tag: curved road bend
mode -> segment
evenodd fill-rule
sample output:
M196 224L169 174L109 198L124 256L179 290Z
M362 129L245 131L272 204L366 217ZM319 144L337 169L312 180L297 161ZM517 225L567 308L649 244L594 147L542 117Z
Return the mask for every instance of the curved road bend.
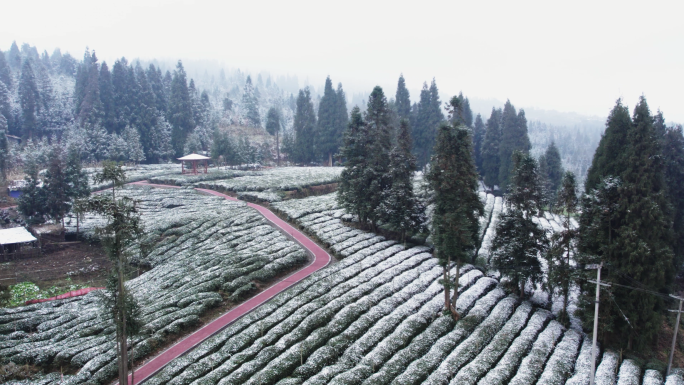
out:
M327 252L298 230L287 223L265 207L251 203L247 203L248 206L254 208L272 224L287 234L313 255L314 259L312 263L282 280L226 313L180 341L139 368L135 372L135 383L140 384L156 373L174 359L183 355L190 351L196 346L238 319L308 276L329 264L331 259ZM221 197L233 201L239 201L238 199L212 190L196 188L197 191ZM168 188L180 188L177 186L161 185L142 182L135 182L131 184ZM130 375L128 384L132 384Z

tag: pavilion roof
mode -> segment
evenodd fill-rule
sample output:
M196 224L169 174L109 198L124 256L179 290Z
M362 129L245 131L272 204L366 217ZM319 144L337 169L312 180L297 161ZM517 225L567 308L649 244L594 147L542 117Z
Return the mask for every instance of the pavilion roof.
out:
M193 153L177 159L182 161L197 160L209 160L212 158L201 155Z
M17 228L0 229L0 244L2 245L22 243L32 242L37 240L34 236L23 227L15 227Z

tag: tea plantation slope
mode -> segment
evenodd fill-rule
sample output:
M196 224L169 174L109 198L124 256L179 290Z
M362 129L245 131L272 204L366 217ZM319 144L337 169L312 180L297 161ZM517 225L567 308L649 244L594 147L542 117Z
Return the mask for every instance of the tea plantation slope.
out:
M134 257L137 263L148 265L152 269L127 282L127 286L141 305L144 334L133 338L135 356L142 357L165 343L169 337L198 322L200 317L224 299L217 291L222 290L234 301L250 295L254 289L254 282L267 282L282 273L306 262L307 256L303 249L269 225L263 217L243 204L182 189L152 189L140 187L127 187L121 193L138 200L144 224L155 244L150 255ZM57 368L70 365L79 368L77 375L65 376L65 383L102 383L111 379L116 373L113 326L109 320L103 318L97 295L92 293L83 297L0 310L0 355L3 361L47 365ZM94 226L102 223L102 218L88 217L80 223L81 231L92 234ZM76 226L74 219L69 226Z

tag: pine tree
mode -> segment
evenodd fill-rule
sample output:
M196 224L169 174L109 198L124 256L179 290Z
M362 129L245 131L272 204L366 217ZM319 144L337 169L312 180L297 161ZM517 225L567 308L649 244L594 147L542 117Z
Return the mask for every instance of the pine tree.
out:
M130 116L132 112L131 108L130 108L128 95L129 95L127 78L128 70L128 64L125 58L121 58L120 60L116 60L112 69L111 76L114 111L115 120L116 122L115 129L111 132L121 133L125 127L130 123Z
M499 147L499 157L500 161L499 176L499 184L502 191L506 193L513 169L513 165L512 154L516 151L520 151L525 153L529 152L531 146L527 131L527 124L523 109L517 115L514 106L507 100L503 110L501 122L501 139Z
M337 152L341 142L342 133L346 124L346 119L342 120L341 115L338 110L341 106L337 92L333 89L331 79L327 76L324 89L324 94L319 103L318 116L318 124L314 146L318 155L317 158L322 160L332 167L333 154ZM337 90L341 90L341 86Z
M5 84L0 81L0 113L5 119L7 123L11 118L10 92L8 88Z
M82 99L80 104L78 107L78 119L81 124L100 124L103 116L103 107L100 96L99 66L97 62L98 60L94 52L93 52L88 63L84 65L83 70L85 74L86 81Z
M339 148L342 144L343 133L347 127L349 120L348 112L347 107L347 99L341 83L338 83L336 93L336 97L337 107L335 113L335 122L334 124L336 128L335 130L337 139L337 146L333 155L333 160L335 159L334 155L339 151Z
M116 115L111 75L106 62L103 62L100 68L99 81L99 91L102 108L102 123L108 133L114 132L116 128Z
M63 148L59 145L53 145L48 156L48 167L45 173L43 190L44 189L46 209L45 210L47 215L56 222L61 222L66 214L71 208L70 202L67 193L69 189L65 173Z
M155 68L154 64L151 64L146 72L146 76L155 97L156 107L158 113L165 114L167 110L167 97L165 91L164 82L160 68Z
M464 125L467 127L472 128L473 126L473 114L469 103L469 99L463 95L461 91L458 96L459 104L458 113L454 114L452 118L454 121Z
M666 293L674 278L672 240L670 207L667 201L663 161L660 145L646 101L642 95L628 127L625 151L617 154L626 165L616 165L606 161L605 154L596 153L592 166L609 166L604 169L614 170L618 167L623 169L619 177L619 183L613 181L610 173L595 175L600 182L597 187L589 192L583 202L582 214L580 218L581 252L604 262L606 280L622 285L634 286L635 281L642 288ZM604 343L608 345L619 345L628 349L644 349L658 333L661 322L659 313L664 305L659 297L633 289L620 289L620 295L614 295L615 307L607 306L603 333ZM593 306L585 306L584 319L586 323L593 315ZM604 138L616 133L607 131ZM588 287L585 287L585 298L588 298ZM596 172L605 168L597 167ZM629 323L624 320L625 316L629 319Z
M18 70L22 65L21 60L22 60L20 52L15 40L14 42L13 40L8 56L9 65L16 70Z
M151 141L154 145L151 149L150 154L146 156L148 161L155 162L171 159L174 154L171 137L172 129L170 125L166 120L164 116L160 114L156 119L156 123L152 128L150 137Z
M18 205L18 209L28 223L40 223L44 222L44 218L46 205L46 198L44 190L39 185L40 181L39 176L39 166L33 159L29 159L25 166L24 172L27 184L24 188L20 197Z
M10 68L5 59L5 54L0 50L0 82L4 83L4 84L8 89L12 89L12 77Z
M468 129L452 118L461 106L457 96L450 100L452 124L442 123L439 129L429 169L425 177L432 194L431 202L434 206L432 224L432 237L435 249L435 254L443 268L443 278L442 283L445 287L445 310L449 311L455 320L461 318L455 307L458 296L458 282L460 278L460 268L462 264L472 260L478 240L479 216L483 214L484 209L477 192L477 171L473 160L472 137ZM450 273L452 262L456 262L456 276L451 280ZM453 297L450 295L452 287L454 291Z
M280 166L280 149L279 136L281 128L280 113L277 108L271 107L268 112L267 116L266 131L271 135L275 135L276 139L277 166Z
M211 149L211 157L219 163L230 164L234 164L238 162L236 144L232 138L225 132L217 129L214 134L214 138Z
M299 93L296 104L296 110L293 123L293 129L295 134L294 141L294 153L292 155L295 162L308 164L315 160L314 140L316 128L316 117L313 102L312 103L309 87L299 91Z
M547 265L550 300L556 292L563 297L563 307L557 319L569 326L570 319L568 311L570 288L573 273L571 268L572 258L576 251L576 245L578 232L572 222L572 217L577 211L579 202L577 194L577 187L575 175L569 171L564 174L556 200L555 211L562 219L563 230L553 233L551 240L551 246L547 253Z
M406 87L404 78L402 73L399 78L398 83L397 89L395 97L395 102L398 115L400 119L411 119L411 107L410 96L409 92Z
M243 90L242 103L245 110L245 118L248 124L253 127L261 127L261 121L259 111L259 104L255 89L252 84L251 77L247 76L246 82Z
M19 84L19 96L22 113L22 136L26 139L31 140L33 137L38 135L37 117L39 105L38 101L40 97L35 78L30 61L26 60L23 65L22 72Z
M390 181L388 176L390 165L390 154L392 143L393 129L390 125L390 111L387 100L381 87L376 86L370 94L368 103L364 118L366 124L368 139L368 161L366 169L364 171L367 177L368 189L368 194L365 198L369 203L370 207L369 218L371 225L375 228L379 219L377 209L383 200L383 196L390 185Z
M665 182L668 198L672 207L673 235L674 268L677 272L684 262L684 137L682 133L682 126L680 125L674 127L668 128L664 131L662 139L662 151L665 170Z
M369 147L368 130L358 106L355 106L352 110L349 124L344 134L344 140L343 145L340 150L340 157L343 159L344 169L341 174L338 188L337 199L338 203L349 212L357 216L361 223L367 223L370 215L371 207L367 199L369 184L367 180L367 175L365 171L368 166L369 160Z
M519 151L515 151L512 156L513 175L511 177L510 190L506 197L507 210L501 214L496 227L496 233L491 246L491 257L493 266L501 271L503 276L508 278L518 289L521 299L525 294L525 286L529 281L534 285L542 281L542 269L537 255L544 255L548 247L548 241L545 231L540 225L533 221L533 217L538 214L541 208L542 196L537 169L536 161L529 154Z
M174 72L169 100L168 121L172 127L172 146L175 152L176 157L181 157L182 155L187 135L191 132L195 125L193 119L192 106L186 78L186 74L181 62L179 61Z
M483 143L486 132L485 125L480 114L477 114L473 127L473 148L475 163L480 175L483 175L482 151Z
M138 130L134 127L128 125L124 130L122 137L126 145L126 152L125 156L127 160L131 161L137 164L145 160L145 152L143 148Z
M628 108L618 99L606 122L606 128L593 157L592 163L587 173L585 184L585 191L588 193L596 188L602 178L609 175L616 176L620 176L626 167L625 159L627 146L627 135L631 128L632 124Z
M482 152L482 167L484 183L491 188L499 185L499 172L501 163L500 158L500 153L499 148L501 140L501 124L502 110L498 109L492 108L492 112L487 122L485 134L483 140L481 154Z
M82 167L81 160L81 155L77 149L68 149L67 158L65 168L65 179L67 186L66 195L72 206L74 205L77 200L88 197L90 194L90 188L88 179L88 175Z
M542 192L542 206L548 206L552 205L554 201L555 195L553 191L552 184L549 178L549 166L547 160L546 153L540 155L537 161L538 167L539 184L541 188Z
M561 183L564 175L564 171L562 165L561 156L557 146L553 140L546 150L545 155L547 166L547 176L550 184L552 196L556 197L555 196L561 186Z
M390 153L389 188L384 192L382 201L377 209L379 220L386 224L392 229L399 232L403 241L408 233L418 233L424 231L424 225L426 221L424 205L414 196L413 185L413 177L416 166L415 158L412 153L412 140L410 134L410 128L408 120L402 119L399 125L396 144Z
M7 180L7 173L9 166L10 155L9 150L9 145L6 134L7 136L8 128L7 121L4 116L0 113L0 176L1 178L0 183L5 184Z
M134 117L133 121L139 135L137 142L141 143L144 155L140 156L135 150L136 155L135 158L141 160L146 159L146 155L151 154L156 144L152 141L152 132L153 128L156 124L157 114L155 94L149 82L146 74L138 62L135 70L135 74L139 92L138 99L134 113ZM132 138L125 139L127 143L136 143Z
M417 159L418 166L421 167L428 163L434 144L435 135L438 124L445 119L441 109L441 104L435 80L433 79L429 88L424 82L420 97L420 102L418 103L412 135L415 141L415 152Z

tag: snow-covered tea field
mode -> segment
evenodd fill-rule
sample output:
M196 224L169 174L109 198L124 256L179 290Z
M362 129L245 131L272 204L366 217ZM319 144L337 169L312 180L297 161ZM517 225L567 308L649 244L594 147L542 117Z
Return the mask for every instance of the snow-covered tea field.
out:
M197 183L196 187L206 188L221 191L244 192L249 191L258 192L268 190L276 191L297 190L319 185L335 183L339 180L343 167L282 167L260 171L257 175L237 177L231 179Z
M307 256L302 248L275 229L258 213L244 204L202 194L190 189L153 189L148 187L128 186L121 193L138 200L146 230L155 242L152 252L146 256L133 255L133 260L152 269L127 282L128 287L141 305L144 333L134 338L134 355L141 357L151 352L174 335L199 321L203 314L224 300L219 291L228 299L237 302L253 294L256 282L268 282L278 275L306 262ZM78 374L65 377L64 383L104 383L116 374L113 324L102 317L97 294L91 293L85 296L61 301L54 301L17 308L0 309L0 358L20 364L51 364L55 367L70 365L79 369ZM81 224L81 231L90 232L101 222L99 218L87 217ZM59 375L50 375L46 380L59 380ZM74 231L75 220L69 222Z
M341 258L340 262L314 274L296 286L201 344L189 354L174 361L147 382L151 384L369 384L589 384L591 340L576 330L564 328L549 311L504 293L495 277L467 265L459 282L461 293L457 306L464 316L458 323L442 315L443 291L439 282L442 270L425 247L407 248L379 236L349 227L344 222L353 219L336 205L334 194L282 202L271 205L325 244ZM598 358L597 384L664 384L661 374L651 369L644 373L631 359L619 363L615 351L602 351ZM493 236L491 226L503 208L501 199L483 195L487 208L482 231L483 244ZM549 230L559 227L560 219L551 215L536 219ZM681 373L676 372L667 379L667 384L682 383Z

